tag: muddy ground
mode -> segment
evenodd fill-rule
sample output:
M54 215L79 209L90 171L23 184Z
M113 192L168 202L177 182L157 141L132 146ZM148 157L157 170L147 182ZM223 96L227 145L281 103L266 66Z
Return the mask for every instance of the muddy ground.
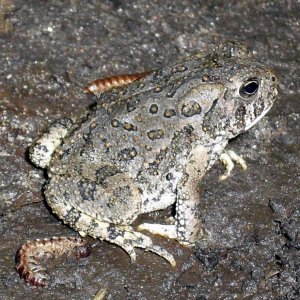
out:
M299 255L300 241L300 99L300 1L216 1L177 0L171 1L124 1L120 0L102 1L25 1L1 0L0 5L0 136L0 299L93 299L99 290L106 288L106 299L299 299L300 263ZM98 77L155 69L181 56L210 48L229 38L246 42L261 60L275 69L280 82L278 102L259 124L230 143L229 147L243 156L248 161L248 170L244 172L237 168L233 171L233 176L224 182L218 182L218 176L224 171L218 162L201 183L201 215L206 228L211 234L209 241L199 241L194 249L184 248L174 241L153 237L154 241L163 246L176 257L177 265L174 269L157 255L139 250L136 264L131 264L128 255L119 247L100 241L94 248L90 257L77 261L71 259L54 264L50 270L51 278L46 288L33 288L20 279L14 268L16 251L21 244L30 239L77 234L55 217L45 203L42 190L47 175L28 161L28 147L53 121L62 117L78 115L96 101L95 97L84 95L80 87ZM161 218L160 214L153 214L150 218Z

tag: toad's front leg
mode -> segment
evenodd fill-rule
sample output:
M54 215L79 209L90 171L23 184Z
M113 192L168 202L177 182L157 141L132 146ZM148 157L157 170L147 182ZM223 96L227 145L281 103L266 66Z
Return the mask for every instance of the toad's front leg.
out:
M225 173L219 177L219 181L220 179L222 181L227 179L230 175L234 167L234 163L240 165L243 170L247 170L247 166L246 162L243 158L233 151L231 150L224 152L220 155L220 160L223 164L225 167Z

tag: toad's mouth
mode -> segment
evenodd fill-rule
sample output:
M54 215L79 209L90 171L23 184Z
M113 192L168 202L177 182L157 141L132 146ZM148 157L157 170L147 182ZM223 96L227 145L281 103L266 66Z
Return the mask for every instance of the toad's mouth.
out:
M262 119L268 112L271 108L273 104L272 104L264 110L261 114L248 125L246 126L245 131L247 131L249 129Z

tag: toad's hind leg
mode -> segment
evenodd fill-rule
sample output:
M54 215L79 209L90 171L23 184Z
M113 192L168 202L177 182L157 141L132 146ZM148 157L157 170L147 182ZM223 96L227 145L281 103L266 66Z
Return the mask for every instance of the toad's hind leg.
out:
M141 248L152 252L157 254L167 260L174 267L176 263L173 256L161 247L157 245L154 245L150 237L143 234L135 231L129 226L117 225L95 220L86 215L82 215L78 220L80 224L81 231L78 232L83 235L89 235L95 238L99 238L115 244L119 246L125 250L129 255L132 261L136 261L136 257L135 248ZM81 229L85 227L84 233Z
M132 261L136 261L136 257L135 248L142 248L157 254L167 260L174 267L176 263L173 256L161 247L153 244L151 238L141 233L134 231L131 226L123 226L101 221L94 218L68 205L65 205L63 221L78 231L81 236L89 235L89 236L110 242L119 246L125 250L129 255ZM62 213L62 205L60 208Z
M134 231L130 225L132 221L130 218L133 212L125 212L130 209L126 205L134 206L135 199L134 194L137 192L128 179L121 174L117 174L110 176L104 180L103 184L108 184L109 190L102 188L100 184L86 184L82 183L82 179L78 182L74 179L63 177L52 177L45 191L46 198L54 213L67 224L76 230L82 236L88 235L92 237L107 241L117 245L124 249L130 256L132 261L136 260L135 248L141 248L153 252L166 259L172 266L176 265L174 257L161 247L153 244L151 238L141 233ZM78 183L80 187L81 196L90 196L89 201L80 199L80 194L77 193ZM117 211L122 210L122 216L117 216L113 215L114 208ZM106 209L103 215L103 207L106 203L112 209ZM63 189L66 184L68 187L68 193ZM111 222L116 218L119 220L115 223ZM122 195L127 197L123 200Z

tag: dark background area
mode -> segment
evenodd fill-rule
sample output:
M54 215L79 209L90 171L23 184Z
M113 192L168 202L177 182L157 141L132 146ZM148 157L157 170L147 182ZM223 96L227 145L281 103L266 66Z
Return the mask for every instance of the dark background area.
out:
M26 1L0 0L0 216L0 299L93 299L99 289L106 288L106 299L299 299L300 261L299 256L300 232L300 98L300 1L246 1L198 1L194 0L154 1L57 1ZM245 173L237 167L226 182L218 182L218 176L224 171L218 162L201 183L201 216L210 235L208 240L199 242L194 249L184 248L174 241L153 237L156 243L162 245L175 256L178 265L174 268L157 255L139 250L136 264L131 264L128 255L117 246L101 242L94 248L91 257L78 261L70 259L56 263L50 268L51 280L46 288L33 288L20 279L14 268L16 251L21 244L30 239L76 234L53 215L45 203L42 190L47 174L31 165L27 156L28 146L56 119L67 116L76 116L95 102L96 98L82 93L81 86L99 77L154 69L198 50L206 50L228 39L235 39L246 43L260 60L275 69L279 80L279 96L277 102L267 116L253 128L230 143L229 147L244 157L249 165ZM160 214L152 214L151 218L160 218Z

